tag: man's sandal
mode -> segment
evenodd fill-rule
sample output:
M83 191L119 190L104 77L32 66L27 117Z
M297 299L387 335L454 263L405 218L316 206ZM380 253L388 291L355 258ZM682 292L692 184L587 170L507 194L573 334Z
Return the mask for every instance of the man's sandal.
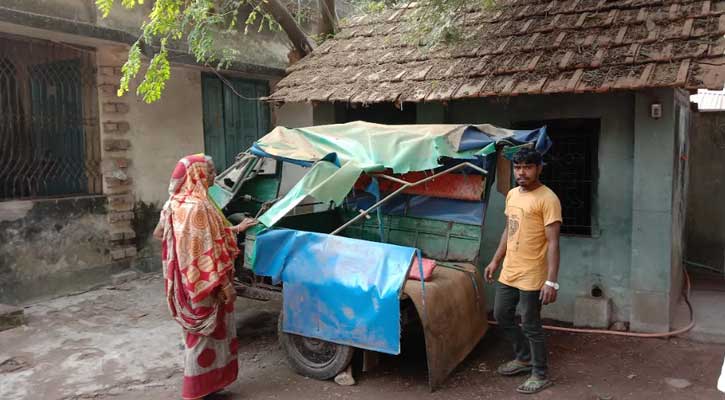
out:
M553 384L551 380L547 378L537 377L532 375L522 384L516 389L518 393L528 394L532 394L537 393L547 388Z
M530 363L525 363L517 360L513 360L505 363L501 365L497 368L497 374L505 376L513 376L529 372L533 369Z

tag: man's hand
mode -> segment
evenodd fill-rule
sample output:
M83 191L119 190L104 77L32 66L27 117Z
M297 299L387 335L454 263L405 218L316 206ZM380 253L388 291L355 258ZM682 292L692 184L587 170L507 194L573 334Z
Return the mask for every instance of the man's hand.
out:
M493 283L494 281L494 274L498 268L499 267L499 263L495 261L493 261L485 268L484 272L485 280L489 283Z
M540 299L544 305L550 304L555 302L557 298L557 290L545 284L540 293Z

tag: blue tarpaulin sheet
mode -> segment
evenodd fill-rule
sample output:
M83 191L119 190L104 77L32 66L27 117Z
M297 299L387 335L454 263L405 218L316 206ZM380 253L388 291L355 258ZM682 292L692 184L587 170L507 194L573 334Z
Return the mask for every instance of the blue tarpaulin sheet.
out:
M283 304L284 318L282 327L285 332L390 354L400 354L400 315L399 296L416 249L325 234L281 229L267 231L257 236L256 243L255 274L271 277L275 283L283 282Z
M479 127L473 126L466 127L463 133L459 144L458 151L471 151L469 150L484 148L497 141L505 141L513 145L519 145L535 141L534 148L542 154L547 152L552 144L551 140L546 133L546 126L532 130L519 130L507 131L508 136L503 139L500 136L495 138L495 134L502 129L488 125Z
M484 202L457 200L451 199L437 198L419 195L408 195L404 194L391 199L380 208L385 215L406 216L452 222L475 225L483 224L483 217L485 206ZM349 196L347 205L355 210L366 209L373 205L376 201L375 197L371 194L358 192L355 196Z

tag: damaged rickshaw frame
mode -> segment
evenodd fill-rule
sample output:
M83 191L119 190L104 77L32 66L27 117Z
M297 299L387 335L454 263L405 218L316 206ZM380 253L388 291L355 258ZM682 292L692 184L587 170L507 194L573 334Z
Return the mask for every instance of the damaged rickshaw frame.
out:
M483 293L483 279L477 267L469 262L439 262L433 279L416 281L408 279L401 286L398 295L400 299L409 299L412 303L422 326L425 342L429 386L431 390L443 382L450 373L473 349L487 330L485 297ZM482 175L485 183L481 199L484 215L492 179L488 179L489 171L469 161L458 159L459 163L414 181L405 180L380 171L361 171L370 178L388 181L399 186L383 197L378 193L375 203L358 211L356 215L340 225L329 233L330 237L338 235L361 220L368 219L377 210L379 219L381 207L410 189L465 169L471 170ZM255 179L266 156L284 162L291 160L254 152L254 148L240 154L234 164L217 177L215 186L210 192L221 209L238 196L245 183ZM284 299L280 286L258 278L252 271L253 279L248 282L237 281L235 286L239 295L257 300ZM305 338L294 331L284 332L281 316L279 329L281 339L293 337L302 338L304 347L313 349L327 342L319 336ZM369 369L377 359L377 349L338 341L337 346L352 347L364 350L363 371ZM497 157L513 148L533 145L533 143L519 143L502 140L496 143L493 155ZM259 200L245 194L243 199L261 204L257 217L273 206L281 197L266 201ZM424 276L421 261L420 250L417 250L419 275ZM352 356L351 350L344 362L343 368L349 363ZM314 165L324 159L313 159L308 166ZM410 268L417 267L413 264L404 272L407 278ZM326 379L332 376L309 376ZM483 218L480 224L482 240ZM382 351L393 355L398 353ZM497 163L492 164L494 171ZM248 239L245 244L250 245Z

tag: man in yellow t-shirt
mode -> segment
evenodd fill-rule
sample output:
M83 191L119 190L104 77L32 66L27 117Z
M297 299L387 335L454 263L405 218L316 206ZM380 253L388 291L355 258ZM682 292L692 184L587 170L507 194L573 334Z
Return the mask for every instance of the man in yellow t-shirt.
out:
M539 177L543 168L541 155L533 149L522 149L513 156L514 173L518 187L510 190L506 198L505 211L507 222L496 253L485 271L486 280L492 283L494 274L503 260L503 266L496 288L494 315L508 340L513 344L515 359L498 367L497 372L502 375L511 376L531 372L531 376L517 388L517 392L530 394L539 392L552 384L548 375L547 354L540 314L542 305L556 302L558 288L559 252L559 236L562 219L560 201L554 192L540 182ZM520 304L523 330L515 323L516 308Z

